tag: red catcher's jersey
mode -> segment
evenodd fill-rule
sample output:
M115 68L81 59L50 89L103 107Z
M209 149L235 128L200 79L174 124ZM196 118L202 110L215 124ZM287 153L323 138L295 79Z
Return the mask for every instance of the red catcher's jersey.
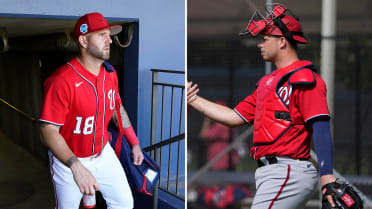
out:
M272 143L255 143L255 142L272 141L272 139L258 139L254 140L254 146L251 149L251 155L252 159L257 159L264 156L287 156L293 158L310 158L310 143L312 135L312 129L306 122L317 117L324 116L329 117L328 107L326 99L326 86L324 82L318 74L314 73L315 79L315 85L292 85L288 80L272 90L276 89L279 92L272 92L279 96L284 104L288 106L289 112L291 119L292 126L280 136L277 140ZM262 110L258 109L257 105L262 99L258 101L259 98L257 88L255 92L240 102L233 110L248 123L256 126L255 122L258 120ZM297 61L284 68L278 69L260 80L269 81L275 80L275 76L278 74L283 74L280 72L289 72L307 65L311 64L311 62L305 61ZM265 135L259 134L259 130L255 130L253 138L261 137ZM271 85L267 82L259 82L259 85ZM265 127L270 127L270 124L266 124ZM305 124L303 125L295 125L297 124ZM267 101L274 101L272 100L264 100Z
M120 101L118 89L118 79L115 71L109 72L102 64L98 77L91 73L82 66L76 58L57 69L44 83L44 96L41 112L40 121L46 122L60 126L60 133L64 138L68 146L77 157L87 157L102 151L109 139L108 124L114 112L116 99Z

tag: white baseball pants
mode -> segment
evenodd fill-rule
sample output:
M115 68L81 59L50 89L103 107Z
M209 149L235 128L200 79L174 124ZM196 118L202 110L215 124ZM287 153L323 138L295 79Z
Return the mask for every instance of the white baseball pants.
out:
M133 197L125 174L120 162L109 144L106 145L102 152L98 157L94 158L86 157L88 158L78 158L81 162L93 175L96 179L99 185L99 190L106 202L108 209L133 209ZM73 178L73 175L70 169L61 162L49 151L50 169L56 202L56 209L78 209L82 198L82 194L79 189Z

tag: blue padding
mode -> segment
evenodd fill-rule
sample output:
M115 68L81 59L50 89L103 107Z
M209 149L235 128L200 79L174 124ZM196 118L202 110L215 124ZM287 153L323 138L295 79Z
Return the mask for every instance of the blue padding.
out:
M329 120L316 120L312 122L314 144L318 160L320 175L321 176L328 174L333 174L333 148L331 135L330 130L330 125Z
M114 72L114 68L113 67L109 62L105 61L104 62L103 64L104 66L108 72Z

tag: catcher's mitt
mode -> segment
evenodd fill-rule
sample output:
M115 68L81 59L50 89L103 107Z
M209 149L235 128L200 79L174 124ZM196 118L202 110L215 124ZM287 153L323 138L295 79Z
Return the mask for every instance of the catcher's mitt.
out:
M328 184L327 184L322 187L322 209L363 209L363 203L360 197L354 189L349 185L343 183L333 182ZM326 197L328 195L332 195L332 197L336 206L337 207L332 207L328 201Z

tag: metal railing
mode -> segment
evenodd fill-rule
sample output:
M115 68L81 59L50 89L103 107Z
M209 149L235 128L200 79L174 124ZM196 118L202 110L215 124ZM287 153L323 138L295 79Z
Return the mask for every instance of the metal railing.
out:
M185 152L185 110L184 93L185 89L184 80L184 76L185 72L172 70L151 69L152 73L152 100L151 123L151 144L143 150L150 152L151 155L161 167L159 182L159 188L182 200L185 200L185 158L184 160ZM177 76L179 76L178 81L183 84L177 84ZM154 199L157 199L156 195Z

